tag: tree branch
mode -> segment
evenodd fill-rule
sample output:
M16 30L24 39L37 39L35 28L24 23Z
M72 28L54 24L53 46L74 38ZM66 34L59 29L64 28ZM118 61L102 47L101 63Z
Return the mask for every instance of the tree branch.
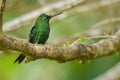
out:
M0 33L2 33L2 22L3 24L2 20L4 9L6 0L2 0L1 2L0 13Z
M58 47L51 45L38 45L32 44L24 40L20 39L12 38L13 37L8 37L4 35L1 36L0 41L0 47L4 49L5 47L5 49L9 49L23 52L26 55L33 57L32 61L33 60L41 58L45 58L58 61L61 62L63 62L75 60L79 60L83 62L90 59L94 59L100 57L111 55L120 48L120 30L112 37L114 38L109 38L101 41L95 44L90 45L78 44L80 45L75 45L67 47L66 46L62 47ZM30 59L26 60L28 61L32 60Z

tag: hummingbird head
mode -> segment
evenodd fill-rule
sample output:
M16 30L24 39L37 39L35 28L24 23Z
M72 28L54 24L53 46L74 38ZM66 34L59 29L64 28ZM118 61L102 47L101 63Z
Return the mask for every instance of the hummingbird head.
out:
M39 21L48 22L49 22L50 19L58 15L62 14L63 13L58 13L53 15L49 15L42 13L44 14L41 14L38 18Z

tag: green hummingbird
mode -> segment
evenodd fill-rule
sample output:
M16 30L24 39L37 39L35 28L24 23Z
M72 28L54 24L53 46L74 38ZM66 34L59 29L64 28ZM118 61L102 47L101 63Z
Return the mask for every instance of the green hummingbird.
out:
M36 20L35 24L32 28L29 35L29 42L35 44L44 44L47 40L49 36L50 30L49 22L52 17L53 19L53 17L61 14L62 13L58 13L54 15L41 14ZM18 62L19 64L25 59L25 55L24 54L20 54L16 60L15 59L14 63Z

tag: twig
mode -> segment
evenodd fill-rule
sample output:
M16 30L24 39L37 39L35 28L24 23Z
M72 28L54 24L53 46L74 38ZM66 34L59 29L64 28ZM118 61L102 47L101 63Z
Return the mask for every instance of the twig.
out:
M113 17L115 18L111 18L109 19L103 20L97 23L93 26L92 26L90 30L83 33L87 36L98 36L102 35L106 33L107 34L115 33L120 27L119 25L115 26L111 26L111 23L112 24L116 24L114 23L120 22L120 17L115 17L117 18ZM110 26L107 27L103 25L108 25L109 23Z
M116 17L116 18L107 19L100 22L94 25L93 28L97 28L106 24L117 22L120 22L120 17Z
M2 20L4 9L6 0L2 0L0 11L0 33L2 33L2 22L3 24Z
M107 36L91 36L91 37L84 36L85 40L83 40L83 42L87 40L88 41L89 40L89 41L93 39L100 39L101 38L102 39L112 38L112 36L108 36L108 35ZM81 39L80 38L76 40L70 46L77 45L77 44L80 44L80 43L78 43ZM81 43L82 43L82 42Z

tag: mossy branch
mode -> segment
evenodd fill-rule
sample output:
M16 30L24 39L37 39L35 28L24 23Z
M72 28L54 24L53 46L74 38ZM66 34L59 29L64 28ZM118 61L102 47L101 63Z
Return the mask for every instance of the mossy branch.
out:
M0 47L4 49L7 49L19 51L24 53L25 55L33 57L34 58L29 59L28 57L27 61L33 60L41 58L45 58L58 61L61 62L63 62L75 60L79 60L83 62L90 59L94 59L100 57L107 56L112 54L120 48L120 40L119 36L120 34L120 30L111 38L109 38L101 41L95 44L90 45L78 44L80 45L75 45L67 47L63 46L65 47L58 47L51 45L38 45L32 44L24 40L20 39L18 39L10 37L4 35L0 36L1 37L0 40Z

